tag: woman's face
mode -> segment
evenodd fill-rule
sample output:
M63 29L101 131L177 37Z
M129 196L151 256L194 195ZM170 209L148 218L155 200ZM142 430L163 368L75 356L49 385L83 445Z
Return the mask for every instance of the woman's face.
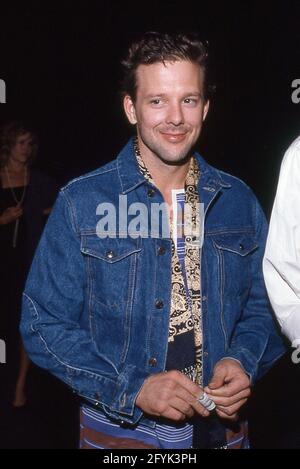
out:
M31 155L32 151L33 140L32 136L30 132L27 133L21 134L17 137L17 138L15 143L11 149L10 158L21 163L25 164Z

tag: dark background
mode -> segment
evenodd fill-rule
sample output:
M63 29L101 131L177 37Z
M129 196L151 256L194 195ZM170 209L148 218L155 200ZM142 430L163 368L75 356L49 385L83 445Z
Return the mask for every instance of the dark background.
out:
M285 150L299 132L300 104L291 103L292 81L300 76L300 1L287 0L278 2L188 1L154 0L146 2L121 2L104 0L96 2L41 2L35 5L8 7L2 1L0 12L0 78L5 80L7 88L7 103L0 106L0 124L12 119L23 119L38 130L41 142L39 165L64 182L77 175L95 168L114 158L129 137L131 130L124 117L119 98L120 60L124 55L128 44L137 34L146 30L196 30L209 41L216 79L217 89L199 146L202 154L210 163L243 179L254 189L268 216L272 205L281 159ZM300 447L300 440L297 428L300 416L297 388L299 384L299 372L287 356L260 384L254 394L250 419L253 444L258 447ZM38 377L40 387L31 386L37 403L34 414L23 412L23 417L8 415L10 426L5 427L7 447L71 447L77 443L74 433L76 407L69 393L49 377ZM6 431L14 425L13 433ZM19 429L16 435L16 417ZM39 420L38 415L43 415L43 422Z

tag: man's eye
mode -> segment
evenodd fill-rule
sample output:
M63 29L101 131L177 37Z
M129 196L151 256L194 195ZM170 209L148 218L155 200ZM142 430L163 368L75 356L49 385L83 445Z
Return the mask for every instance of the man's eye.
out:
M184 101L185 104L194 104L198 101L196 99L190 98L185 98Z
M154 99L149 103L156 105L160 104L161 102L161 100L159 99Z

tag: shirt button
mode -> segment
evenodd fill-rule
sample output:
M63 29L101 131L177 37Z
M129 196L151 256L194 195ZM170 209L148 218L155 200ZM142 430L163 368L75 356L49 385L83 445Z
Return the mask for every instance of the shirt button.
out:
M155 193L155 190L151 188L149 189L148 189L147 193L148 197L153 197Z
M156 308L158 309L162 309L164 305L163 301L161 300L156 300L155 305Z
M109 250L108 252L107 250L106 257L109 259L111 259L115 257L115 253L113 251Z
M155 367L157 364L157 359L153 357L149 359L149 362L148 362L151 367Z
M165 247L161 246L158 248L158 255L163 255L167 252L166 251Z
M206 351L202 354L206 357L208 357L209 353Z

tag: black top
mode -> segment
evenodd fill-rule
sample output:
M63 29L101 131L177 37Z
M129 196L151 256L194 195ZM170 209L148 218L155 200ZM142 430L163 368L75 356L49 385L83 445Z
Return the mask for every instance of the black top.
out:
M27 187L21 186L23 187L7 188L1 188L1 193L0 197L1 203L1 213L6 209L10 207L15 207L16 203L15 196L18 201L22 200L21 199L25 188L26 192ZM0 249L5 251L13 247L13 242L15 231L16 226L16 222L14 221L10 223L5 225L1 225L0 230ZM24 217L20 217L18 221L18 227L16 241L16 250L24 243L25 229Z
M58 190L58 186L50 178L39 171L31 170L29 183L26 188L25 197L22 205L23 209L23 215L19 218L16 242L16 247L13 246L13 240L16 227L16 220L6 225L0 225L0 296L1 300L0 329L0 338L6 339L18 330L21 298L28 271L37 245L47 218L43 213L43 210L53 205ZM6 208L16 206L16 202L14 197L10 188L4 188L0 186L0 215ZM17 200L21 200L24 187L13 188Z
M53 205L58 191L58 187L56 183L45 174L37 170L31 170L30 175L29 183L26 188L25 197L22 205L23 209L23 214L19 219L16 247L13 249L13 240L16 223L15 221L6 225L0 225L0 257L2 262L8 255L12 255L11 249L18 251L19 267L24 261L24 266L27 270L30 265L47 217L43 214L43 210ZM0 215L6 208L17 205L10 188L4 188L0 186ZM24 187L13 188L17 200L21 199Z

